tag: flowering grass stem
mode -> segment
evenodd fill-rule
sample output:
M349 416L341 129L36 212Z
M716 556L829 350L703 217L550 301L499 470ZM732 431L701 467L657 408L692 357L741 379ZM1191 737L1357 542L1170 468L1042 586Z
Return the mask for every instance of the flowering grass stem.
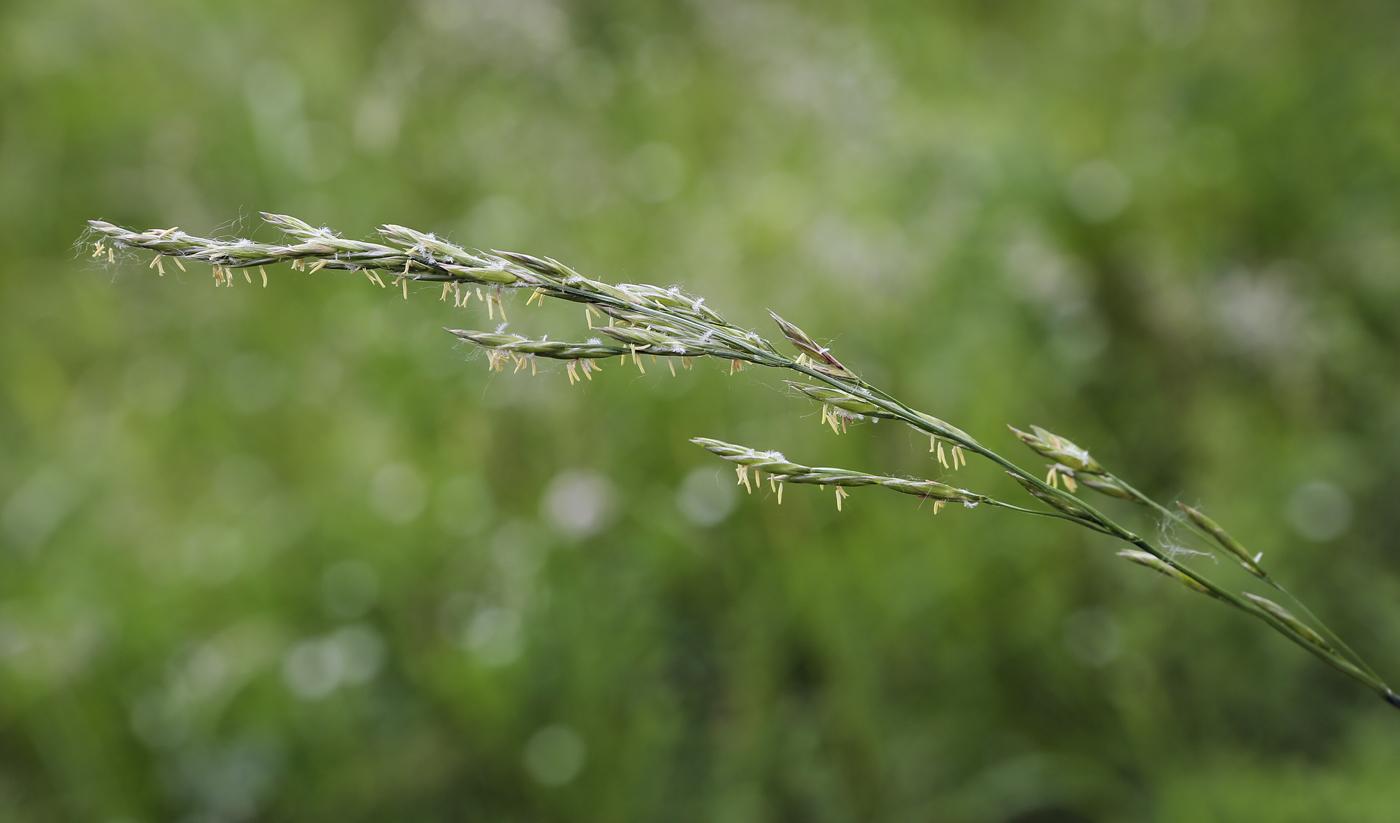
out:
M410 280L442 283L439 299L464 307L473 296L486 305L489 317L505 313L502 290L528 289L527 304L549 298L585 304L589 329L600 335L581 342L562 342L499 331L447 330L459 339L486 350L490 368L536 371L536 358L563 361L571 383L591 379L599 361L614 357L644 371L642 356L667 358L673 374L677 357L687 368L693 358L711 357L726 363L732 374L746 363L790 371L810 381L788 381L794 391L822 405L822 422L840 434L850 422L869 418L897 420L930 438L930 449L944 468L957 469L973 453L1005 471L1041 508L1030 508L938 481L797 464L776 451L763 451L702 437L691 441L735 465L738 482L750 490L766 479L780 501L786 484L832 486L838 510L852 487L880 487L930 501L935 514L951 502L973 509L980 505L1069 522L1129 545L1119 556L1257 619L1341 673L1366 686L1399 709L1400 698L1367 663L1262 568L1262 555L1252 554L1199 510L1183 505L1175 513L1104 468L1089 452L1063 437L1035 426L1012 433L1033 451L1050 461L1046 476L1030 471L948 422L913 407L873 385L800 327L770 311L770 316L795 355L786 354L757 332L731 323L701 299L674 288L591 279L553 259L512 252L466 249L432 235L392 224L380 227L381 242L350 240L290 216L263 213L264 220L287 236L284 244L197 237L175 228L134 231L103 221L90 221L95 256L115 261L115 251L137 249L154 254L150 265L163 275L165 259L208 263L216 286L233 287L233 272L258 268L261 285L268 286L267 266L283 263L308 273L329 270L360 272L375 286L388 288L381 273L389 272L406 300ZM1142 505L1165 523L1184 524L1192 533L1232 556L1245 570L1288 599L1302 616L1259 594L1231 590L1109 517L1077 492L1079 488ZM595 313L607 318L607 325L595 325Z

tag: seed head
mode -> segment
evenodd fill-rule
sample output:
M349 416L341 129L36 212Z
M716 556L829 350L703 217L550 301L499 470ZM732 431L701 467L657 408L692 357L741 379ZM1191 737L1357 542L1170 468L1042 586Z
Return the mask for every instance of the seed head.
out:
M446 330L457 337L489 350L522 354L569 361L598 359L620 355L627 351L620 347L594 343L576 343L529 338L524 336L500 331L488 332L454 329Z
M849 393L832 387L792 381L784 381L788 386L817 402L843 410L850 413L867 417L889 419L894 417L878 406Z
M318 239L332 234L329 230L314 227L305 221L290 215L267 212L261 212L260 217L268 224L290 236L305 240Z
M1046 458L1080 472L1099 474L1104 472L1103 467L1085 450L1067 439L1054 434L1038 426L1031 425L1032 432L1026 432L1013 427L1009 427L1016 436L1032 449Z
M1067 497L1047 492L1039 486L1029 480L1015 474L1007 473L1033 496L1052 507L1081 521L1099 526L1104 525L1101 520L1088 509Z
M1212 519L1197 509L1178 501L1177 506L1191 522L1211 536L1215 542L1237 559L1244 568L1252 574L1262 579L1268 577L1259 564L1262 554L1253 555L1241 544Z
M1332 651L1331 645L1315 630L1301 621L1284 607L1267 598L1250 593L1244 593L1244 597L1281 622L1285 624L1309 642L1325 650Z
M1116 553L1121 557L1165 575L1200 593L1210 594L1210 590L1193 578L1186 574L1176 567L1156 556L1147 552L1136 550L1123 550Z
M803 330L770 310L770 315L789 342L811 361L810 366L833 377L854 378L855 374L845 367L830 351L827 347L820 345Z
M1131 501L1134 497L1124 485L1110 475L1105 474L1079 473L1075 472L1074 476L1079 483L1095 491L1108 496Z

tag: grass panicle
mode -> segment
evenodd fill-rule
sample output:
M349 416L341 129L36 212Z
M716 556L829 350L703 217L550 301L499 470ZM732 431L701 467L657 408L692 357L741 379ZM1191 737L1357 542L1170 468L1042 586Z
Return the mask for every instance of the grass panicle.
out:
M737 481L751 491L765 479L780 500L788 483L833 487L838 509L852 487L877 487L931 501L935 512L948 503L994 508L1067 521L1127 545L1119 555L1261 622L1400 709L1400 698L1368 664L1261 568L1260 560L1198 509L1183 505L1174 512L1109 471L1085 449L1065 437L1036 426L1011 432L1050 465L1044 476L1023 467L944 420L917 409L864 380L808 332L775 313L769 315L793 354L786 354L761 334L733 323L697 297L678 288L594 280L553 259L509 251L469 249L422 231L391 224L380 227L379 242L353 240L287 215L263 213L263 220L285 236L282 243L204 238L173 228L134 231L102 220L89 221L95 255L115 262L117 251L139 250L153 254L150 265L163 275L165 262L208 264L216 286L234 287L233 271L243 270L245 282L269 283L266 267L282 263L302 272L337 271L359 272L376 287L393 287L406 298L410 281L442 284L439 299L466 307L474 296L492 319L506 311L501 293L515 288L528 291L527 304L546 298L584 304L588 326L597 336L582 342L562 342L499 331L448 330L454 337L485 350L490 368L536 369L536 358L563 361L571 383L591 378L600 361L614 357L644 371L643 355L689 366L694 358L715 358L736 373L746 364L785 370L801 378L787 383L796 392L823 406L822 423L841 433L852 420L896 420L929 438L930 451L944 469L957 469L971 453L1007 473L1039 506L1027 507L942 482L794 463L777 451L763 451L706 438L691 441L736 466ZM1077 493L1080 485L1102 495L1144 506L1162 521L1185 525L1191 532L1231 555L1259 580L1289 598L1302 615L1258 594L1233 590L1184 563L1190 553L1150 541L1120 524Z

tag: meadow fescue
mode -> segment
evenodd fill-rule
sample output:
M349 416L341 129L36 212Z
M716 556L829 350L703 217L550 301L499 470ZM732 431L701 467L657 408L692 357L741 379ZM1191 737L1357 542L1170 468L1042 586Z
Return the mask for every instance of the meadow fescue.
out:
M263 213L263 219L288 237L288 243L276 244L198 237L174 228L134 231L100 220L90 221L94 255L115 262L115 250L138 249L154 253L149 265L163 275L167 260L182 268L187 260L208 264L215 287L268 283L267 266L284 263L302 271L356 271L375 285L407 296L410 281L441 283L439 299L461 306L477 298L492 320L507 311L501 295L507 290L527 290L526 304L546 298L583 303L592 337L577 341L534 339L504 331L447 330L454 336L484 349L491 369L536 370L539 358L564 362L570 381L591 380L600 360L614 358L645 371L645 362L664 357L671 371L700 357L718 358L733 373L748 364L786 370L805 379L787 383L796 393L821 405L821 421L839 433L852 422L872 418L896 420L929 437L929 450L944 470L957 470L971 453L994 464L1013 478L1041 508L1030 508L931 479L899 477L795 463L777 451L764 451L706 438L691 441L735 465L738 482L750 490L766 481L779 500L788 483L831 487L839 510L851 487L879 487L924 499L935 513L951 502L969 508L983 506L1067 521L1128 545L1118 555L1258 620L1400 709L1400 698L1370 666L1267 573L1260 553L1253 553L1198 509L1179 503L1179 513L1139 491L1069 439L1036 426L1011 432L1048 463L1044 475L1027 470L962 430L877 388L801 327L770 311L771 318L795 354L788 355L759 333L730 322L699 298L673 287L600 281L586 276L553 259L512 252L469 249L397 224L380 227L381 242L349 240L290 216ZM1292 602L1303 616L1258 593L1232 590L1186 564L1172 547L1159 545L1117 523L1079 493L1080 488L1141 505L1162 522L1180 525L1222 550L1259 581Z

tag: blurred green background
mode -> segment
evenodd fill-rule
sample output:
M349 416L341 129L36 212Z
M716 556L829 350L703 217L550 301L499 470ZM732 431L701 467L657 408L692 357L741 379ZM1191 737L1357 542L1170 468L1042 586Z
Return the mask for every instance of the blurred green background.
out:
M1286 0L1035 3L559 2L548 0L367 2L8 1L0 11L0 728L0 820L347 820L808 821L1397 820L1400 715L1259 625L1112 557L1113 544L1072 527L983 510L931 517L906 498L857 489L839 517L828 493L736 496L731 471L685 442L698 434L776 449L807 462L928 475L935 471L918 436L886 424L835 437L770 374L615 369L572 389L559 369L537 378L491 374L441 326L492 327L477 303L457 312L425 288L406 302L350 276L273 271L271 288L212 289L205 270L157 278L136 254L106 265L76 244L86 218L269 239L255 212L285 211L358 237L389 221L438 232L464 244L550 254L604 279L684 284L737 321L765 329L770 305L825 338L868 378L1029 463L1002 425L1036 422L1072 437L1150 492L1205 504L1387 675L1400 680L1400 115L1400 5ZM584 334L577 307L526 308L512 297L512 329L559 338ZM957 481L1009 497L1016 488L977 461Z

